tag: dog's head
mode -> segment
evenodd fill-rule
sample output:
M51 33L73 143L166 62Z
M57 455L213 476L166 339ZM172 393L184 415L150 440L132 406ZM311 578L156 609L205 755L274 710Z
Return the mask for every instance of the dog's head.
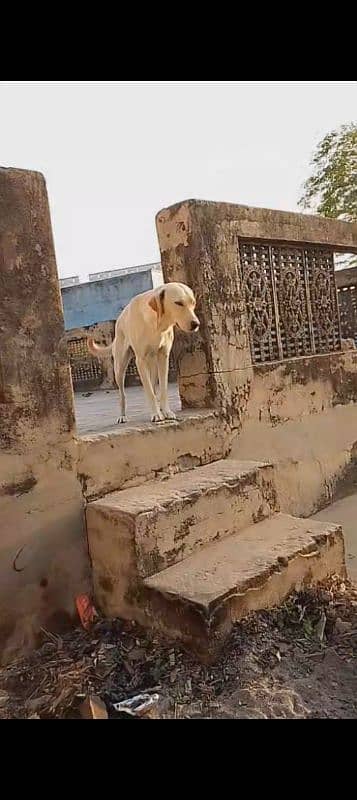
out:
M164 320L167 325L178 325L181 330L191 333L198 331L200 323L195 313L196 300L193 292L187 285L179 283L169 283L157 289L151 298L149 303L152 309L157 312L159 325Z

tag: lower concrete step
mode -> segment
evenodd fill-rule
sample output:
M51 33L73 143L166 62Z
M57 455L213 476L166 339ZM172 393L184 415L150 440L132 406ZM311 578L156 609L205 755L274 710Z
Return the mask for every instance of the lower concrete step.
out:
M86 511L88 537L97 598L100 605L107 607L108 598L103 596L103 587L111 584L113 588L110 604L118 615L123 614L122 601L125 595L130 592L139 577L144 578L181 561L213 540L219 540L241 529L270 515L277 507L272 468L268 465L251 462L224 460L179 474L165 480L150 481L138 487L115 492L88 504Z
M313 585L333 574L345 575L344 537L340 526L277 514L272 517L248 528L221 541L210 545L181 562L145 580L145 585L148 591L145 600L147 617L153 627L158 627L174 638L179 638L203 657L210 658L215 656L234 623L253 611L270 608L281 603L290 593L306 584Z

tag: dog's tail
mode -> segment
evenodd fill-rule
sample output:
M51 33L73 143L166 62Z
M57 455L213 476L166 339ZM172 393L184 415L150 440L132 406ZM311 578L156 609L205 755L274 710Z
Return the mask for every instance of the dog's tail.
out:
M87 341L88 350L95 356L99 357L110 353L112 350L113 343L110 343L107 347L102 347L95 343L94 339L90 336Z

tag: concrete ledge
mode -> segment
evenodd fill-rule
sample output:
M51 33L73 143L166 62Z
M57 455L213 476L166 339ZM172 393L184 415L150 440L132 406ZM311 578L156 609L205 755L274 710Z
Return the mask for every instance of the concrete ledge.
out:
M229 427L215 412L206 410L201 412L183 411L178 421L157 425L146 423L128 427L119 426L108 433L83 436L78 441L78 473L84 496L88 500L98 498L111 492L132 486L137 486L159 475L165 476L216 461L228 455L234 435Z
M228 223L235 225L237 234L243 238L282 241L331 246L336 251L352 253L357 252L357 223L349 223L317 216L298 213L252 207L236 204L213 202L191 199L177 204L159 212L157 216L157 226L161 233L164 224L172 221L173 225L177 217L185 214L188 221L194 216L207 220L212 219L217 224ZM189 223L185 229L181 228L174 229L174 234L166 227L165 234L172 233L165 241L164 230L161 236L161 251L172 248L172 239L175 234L179 244L184 239L183 234L186 234L186 244L191 232ZM174 237L174 246L176 242Z

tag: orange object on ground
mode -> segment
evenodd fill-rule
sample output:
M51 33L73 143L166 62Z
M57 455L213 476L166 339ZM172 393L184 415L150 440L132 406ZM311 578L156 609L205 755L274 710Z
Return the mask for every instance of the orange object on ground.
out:
M95 621L98 615L88 595L79 595L76 599L76 605L79 617L82 625L85 630L88 630Z

